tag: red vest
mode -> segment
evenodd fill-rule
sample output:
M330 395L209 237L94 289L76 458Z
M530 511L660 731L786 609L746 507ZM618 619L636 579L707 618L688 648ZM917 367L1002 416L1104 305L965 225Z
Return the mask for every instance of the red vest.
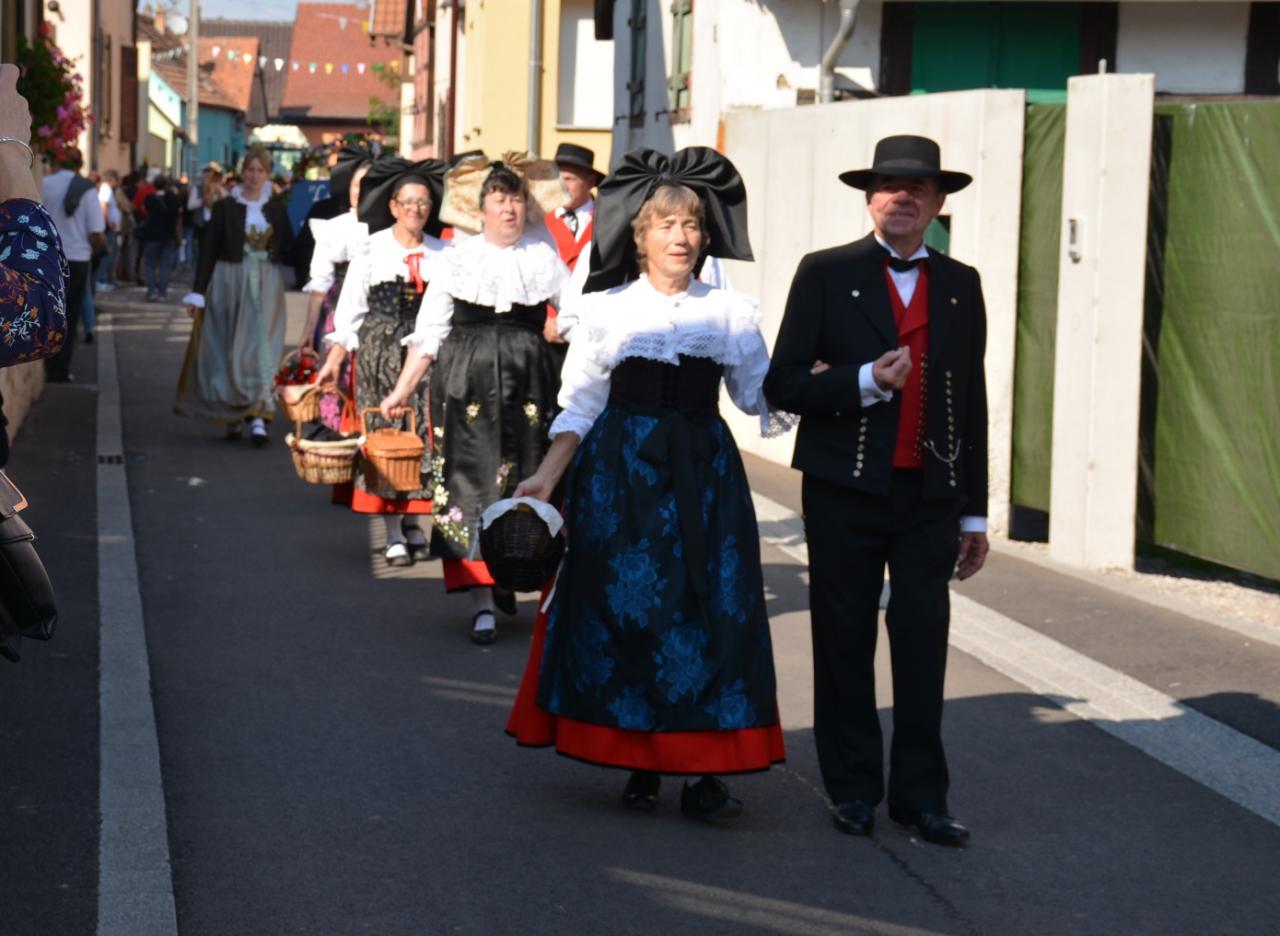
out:
M592 234L593 220L588 221L581 237L577 237L569 228L565 222L552 211L546 215L546 225L555 242L561 258L572 273L579 259L590 246Z
M900 418L893 460L894 468L924 468L925 408L927 385L928 315L928 290L929 286L927 262L919 264L919 278L909 306L904 306L886 262L884 272L899 340L899 346L908 346L913 367L901 392Z

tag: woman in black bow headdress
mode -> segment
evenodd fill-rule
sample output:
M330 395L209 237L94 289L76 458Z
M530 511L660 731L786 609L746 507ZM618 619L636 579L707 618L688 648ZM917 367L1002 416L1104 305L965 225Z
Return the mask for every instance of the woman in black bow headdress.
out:
M364 176L358 210L359 219L371 232L352 261L334 314L332 330L324 337L329 349L317 381L326 388L337 383L346 356L355 352L354 395L357 411L376 407L395 385L407 354L404 344L411 332L428 284L436 274L445 245L426 231L436 214L445 164L432 160L416 163L398 157L377 160ZM428 557L427 539L416 518L430 514L430 460L424 452L420 488L409 493L370 489L361 471L356 472L348 503L358 513L382 515L386 523L385 562L400 567ZM416 428L430 452L429 423L425 394L417 387L404 402L416 412Z
M301 291L309 294L308 314L298 345L299 353L316 351L323 348L323 337L333 330L333 317L350 262L359 253L368 234L368 227L358 216L357 208L362 181L376 157L366 148L344 147L330 176L330 200L340 199L348 208L334 217L313 208L300 232L296 250L310 252L309 278ZM331 430L341 429L342 405L338 396L326 393L321 399L320 419ZM351 392L349 360L341 370L339 386L346 394ZM310 244L304 244L305 237L310 237Z
M566 361L551 449L541 466L515 493L548 500L563 482L568 548L545 616L540 616L526 672L507 729L521 744L547 745L580 760L632 770L623 802L638 809L656 806L662 772L703 778L682 789L681 811L700 819L732 818L742 809L718 775L763 770L784 758L757 531L747 479L734 441L717 408L722 380L738 408L760 416L763 434L790 429L791 418L770 411L761 390L768 363L756 300L730 290L709 288L694 277L708 254L749 261L744 186L732 163L710 149L692 148L668 157L648 149L628 154L600 188L592 273Z
M555 165L509 153L500 164L480 156L464 160L448 171L444 221L481 232L449 247L424 299L399 383L383 402L383 414L396 415L429 370L435 462L432 549L442 557L446 590L471 592L473 642L491 644L496 637L495 607L514 614L517 602L512 592L499 590L478 552L479 516L488 505L507 496L520 477L532 471L546 451L546 428L555 409L554 373L543 334L548 302L556 302L569 273L551 243L525 232L530 215L539 221L547 209L545 199L564 197Z

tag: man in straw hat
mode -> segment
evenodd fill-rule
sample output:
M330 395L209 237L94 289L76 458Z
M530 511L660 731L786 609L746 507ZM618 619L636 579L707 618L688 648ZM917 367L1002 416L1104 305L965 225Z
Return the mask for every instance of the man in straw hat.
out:
M864 191L874 233L855 242L804 256L793 281L765 388L770 404L801 416L792 466L803 472L803 506L810 559L810 592L815 678L815 734L820 766L838 830L859 836L872 833L876 805L885 797L883 749L873 681L878 609L886 564L893 587L886 618L892 653L894 716L887 795L890 818L937 844L966 845L970 833L947 813L948 774L941 729L949 614L948 582L954 570L962 580L978 572L987 556L987 417L984 368L985 310L977 271L924 246L924 234L949 195L972 182L970 175L941 169L938 143L919 136L893 136L878 141L872 168L841 173L841 182Z

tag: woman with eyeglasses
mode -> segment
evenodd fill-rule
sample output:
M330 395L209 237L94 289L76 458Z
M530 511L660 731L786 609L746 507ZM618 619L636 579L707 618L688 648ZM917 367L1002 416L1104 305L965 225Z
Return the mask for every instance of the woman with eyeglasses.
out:
M356 412L376 407L395 386L406 357L405 341L411 333L428 283L434 278L445 243L425 232L434 212L445 164L432 160L415 164L401 158L374 161L361 183L358 215L370 232L348 268L334 314L333 329L323 338L330 348L317 379L320 387L335 387L346 357L355 351L354 379ZM418 518L431 513L428 454L423 454L420 488L409 492L370 489L359 470L350 489L335 491L335 499L359 513L383 516L386 527L385 562L392 566L407 566L428 557L429 548ZM430 452L429 425L425 394L416 386L405 396L404 407L416 414L416 428Z
M429 370L434 450L432 551L443 558L445 588L450 592L469 591L472 601L472 641L491 645L496 638L495 606L510 615L516 612L515 594L498 588L478 552L478 525L483 509L506 495L539 464L547 447L547 428L554 413L556 381L550 353L543 338L547 302L556 303L569 274L551 241L525 233L527 218L541 219L549 208L530 193L530 178L540 199L565 198L554 165L508 155L506 163L491 163L482 156L463 160L448 173L448 208L465 201L467 214L480 216L463 225L482 232L448 248L422 303L400 380L381 404L384 415L395 416L410 400ZM444 220L459 222L450 210Z

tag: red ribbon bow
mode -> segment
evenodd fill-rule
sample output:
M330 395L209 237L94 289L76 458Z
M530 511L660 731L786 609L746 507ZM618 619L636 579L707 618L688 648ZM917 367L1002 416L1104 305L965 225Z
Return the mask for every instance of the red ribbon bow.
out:
M414 286L417 293L421 294L425 291L426 283L421 274L420 267L421 263L424 258L424 254L421 250L417 250L406 255L403 259L409 268L410 280Z

